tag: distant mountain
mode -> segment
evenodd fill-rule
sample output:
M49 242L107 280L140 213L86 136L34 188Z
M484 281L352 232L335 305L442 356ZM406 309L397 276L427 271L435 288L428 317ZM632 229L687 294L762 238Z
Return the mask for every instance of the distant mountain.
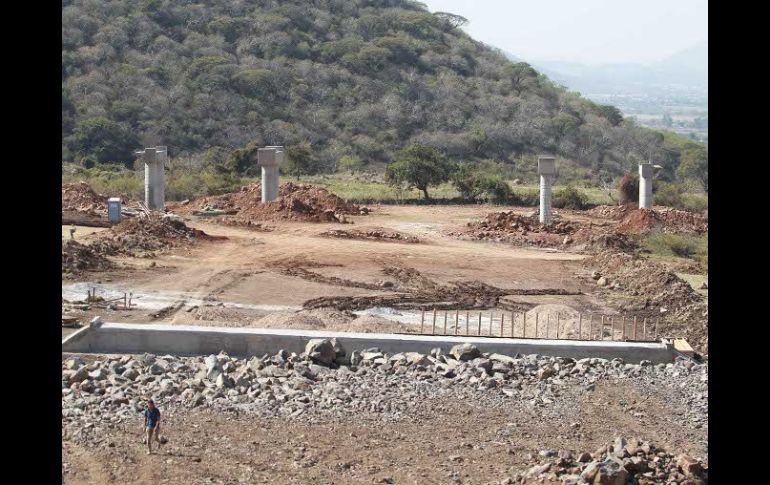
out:
M553 61L534 61L530 63L554 81L582 93L635 94L648 94L652 91L667 90L708 91L708 42L705 41L681 51L661 61L648 65L637 63L613 63L593 66L575 62ZM504 52L510 60L519 60L514 54Z

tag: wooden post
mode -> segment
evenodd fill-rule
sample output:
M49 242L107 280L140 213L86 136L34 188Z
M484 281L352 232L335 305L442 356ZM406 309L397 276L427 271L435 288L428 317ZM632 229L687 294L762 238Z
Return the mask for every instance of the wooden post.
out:
M523 317L523 337L526 338L526 311L522 313Z
M437 314L436 308L434 307L433 311L432 330L431 335L435 335L436 320Z
M504 319L505 315L503 311L501 314L501 331L500 336L503 337L504 337Z
M579 335L578 340L582 340L582 313L579 313Z
M556 339L559 339L560 333L560 313L557 312L556 325Z
M593 314L592 312L589 316L589 340L593 340L593 333L592 329L593 319Z
M625 340L626 336L626 331L625 333L626 328L625 321L625 315L623 315L622 318L622 340Z
M605 319L603 314L601 317L600 341L601 340L604 340L603 331L604 333L605 323Z
M612 316L610 316L610 328L611 326L610 339L612 341L614 341L614 329L615 331L614 322L614 317Z
M455 335L459 334L458 333L459 321L459 309L456 310L455 327Z
M647 341L646 323L646 317L644 317L643 320L643 340Z
M129 308L130 309L132 305L132 292L129 292L128 306Z
M658 325L660 321L660 317L658 317L655 324L654 331L655 339L659 339Z
M511 312L511 338L514 338L515 336L515 314L512 310Z
M470 312L466 311L466 336L470 335L469 334L469 313Z
M539 333L538 329L539 323L539 313L536 313L535 318L535 338L539 338Z
M124 309L127 309L127 293L124 292L124 296L123 300L124 304Z
M420 330L420 334L423 334L424 330L424 323L425 313L424 308L421 312L421 321Z
M637 339L637 318L638 317L634 316L633 327L633 337L636 342Z
M482 312L479 312L478 323L478 334L480 337L481 333L481 328Z
M493 326L494 312L492 311L490 311L490 317L489 332L489 336L493 336Z
M443 335L446 335L447 333L447 311L445 311L444 318L444 326Z

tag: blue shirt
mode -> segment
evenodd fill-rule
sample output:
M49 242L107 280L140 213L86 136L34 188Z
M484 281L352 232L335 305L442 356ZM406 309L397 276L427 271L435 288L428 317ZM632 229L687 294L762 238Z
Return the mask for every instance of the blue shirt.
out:
M151 410L149 408L144 411L144 415L147 419L147 427L151 428L155 428L158 420L160 419L160 412L157 407Z

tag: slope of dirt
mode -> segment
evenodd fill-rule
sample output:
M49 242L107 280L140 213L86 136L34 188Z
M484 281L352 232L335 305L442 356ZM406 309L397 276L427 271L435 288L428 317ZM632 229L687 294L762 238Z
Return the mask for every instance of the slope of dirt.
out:
M104 271L110 269L114 266L107 258L87 245L82 244L74 240L62 240L62 273L79 274L88 271Z
M622 253L607 251L598 254L583 262L585 266L595 270L594 276L604 286L597 286L600 292L606 293L610 296L617 295L628 298L618 304L626 312L634 312L654 318L661 317L659 333L684 338L698 351L707 354L708 350L708 309L703 297L686 282L660 264L640 257Z
M238 192L197 199L186 204L173 206L173 210L182 213L192 213L198 210L213 209L236 213L230 220L234 222L286 220L313 222L344 222L344 215L358 215L368 213L368 209L350 203L323 188L310 184L299 184L287 182L280 186L278 200L262 204L261 198L261 188L259 184L253 184L244 187Z

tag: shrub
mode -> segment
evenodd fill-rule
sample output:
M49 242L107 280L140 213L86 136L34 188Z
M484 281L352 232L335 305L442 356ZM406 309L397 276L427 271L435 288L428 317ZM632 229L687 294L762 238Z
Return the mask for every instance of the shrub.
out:
M683 191L681 185L670 183L661 183L657 189L656 193L654 195L654 204L681 209L687 208L686 207L684 200L682 196Z
M618 188L620 196L620 204L625 205L630 205L638 202L639 196L639 179L637 174L631 173L626 173L619 182Z
M493 176L487 175L478 178L476 182L479 191L487 196L487 198L496 203L506 203L510 201L512 197L512 191L509 185L500 176L492 175Z
M696 259L707 266L708 248L707 236L699 236L654 232L644 238L643 245L647 250L654 254L662 256L674 256L691 259Z
M554 207L581 210L588 208L588 200L586 195L578 189L571 185L568 185L561 189L556 193L552 203Z

